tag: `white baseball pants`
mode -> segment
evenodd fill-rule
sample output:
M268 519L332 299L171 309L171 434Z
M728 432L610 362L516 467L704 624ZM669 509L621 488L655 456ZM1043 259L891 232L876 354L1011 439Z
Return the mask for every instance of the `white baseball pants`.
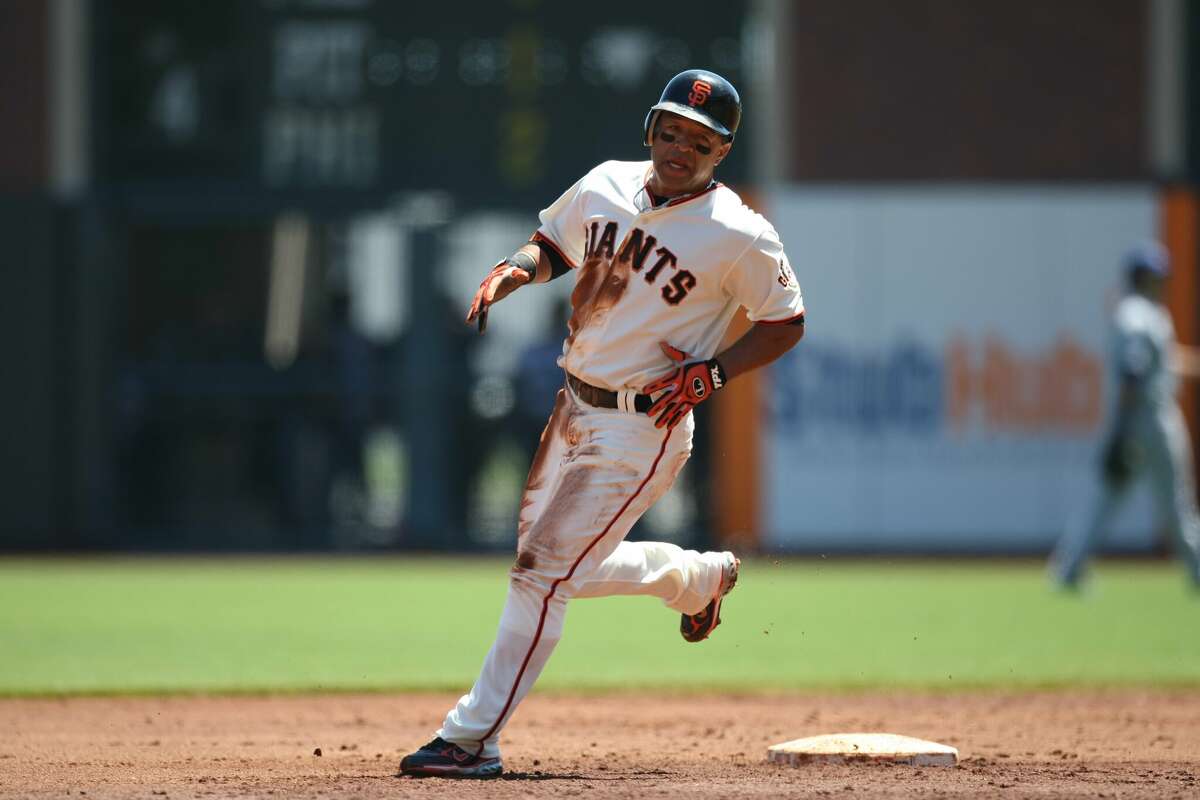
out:
M660 598L670 609L689 614L700 612L718 592L728 555L697 552L666 543L622 541L638 518L669 489L690 454L693 425L691 415L670 432L657 429L646 415L592 407L577 399L569 389L562 389L534 460L522 500L518 536L518 555L496 637L474 686L449 713L437 735L483 757L499 756L498 733L539 676L561 636L568 599L620 595L647 595Z
M1142 461L1138 475L1149 480L1160 521L1170 532L1193 582L1200 584L1200 514L1197 509L1190 440L1184 419L1177 405L1173 404L1140 415L1134 420L1133 433L1142 452ZM1077 519L1058 543L1051 558L1051 572L1060 583L1070 584L1078 580L1092 552L1101 542L1108 523L1119 508L1131 485L1114 487L1103 481L1095 501L1086 514Z

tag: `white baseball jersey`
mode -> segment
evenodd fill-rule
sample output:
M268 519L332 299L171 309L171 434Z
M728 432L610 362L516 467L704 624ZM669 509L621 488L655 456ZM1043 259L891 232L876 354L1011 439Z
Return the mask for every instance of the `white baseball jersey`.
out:
M739 305L745 307L752 322L787 324L803 314L803 296L776 231L763 217L746 207L736 193L716 182L702 192L653 207L646 185L652 162L607 161L593 169L539 215L542 224L533 239L556 248L577 273L572 302L574 313L559 365L582 380L610 390L639 389L673 367L657 344L662 340L701 360L712 357Z
M1139 378L1138 401L1148 407L1157 408L1172 402L1177 388L1177 378L1171 368L1170 360L1175 344L1174 327L1168 312L1162 305L1135 293L1130 293L1120 301L1114 312L1113 361L1119 373L1118 378L1128 374Z

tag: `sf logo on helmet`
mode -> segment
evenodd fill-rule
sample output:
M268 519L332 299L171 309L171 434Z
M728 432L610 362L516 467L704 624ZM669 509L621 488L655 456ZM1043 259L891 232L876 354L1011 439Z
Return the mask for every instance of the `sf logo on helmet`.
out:
M703 105L709 97L712 91L712 86L709 82L697 79L693 84L691 91L688 96L689 105L694 106Z

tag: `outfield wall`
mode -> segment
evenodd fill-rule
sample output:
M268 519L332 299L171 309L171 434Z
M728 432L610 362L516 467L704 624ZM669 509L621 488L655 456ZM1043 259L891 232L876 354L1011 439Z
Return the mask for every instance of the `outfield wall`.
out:
M760 465L762 542L767 547L802 550L1044 551L1094 490L1091 466L1113 389L1104 363L1107 311L1120 289L1119 259L1131 242L1155 235L1160 226L1156 190L1139 186L820 187L783 189L769 197L769 216L780 231L805 293L808 331L800 345L768 370ZM1119 549L1146 549L1152 541L1148 498L1142 492L1133 499L1118 521L1110 544Z

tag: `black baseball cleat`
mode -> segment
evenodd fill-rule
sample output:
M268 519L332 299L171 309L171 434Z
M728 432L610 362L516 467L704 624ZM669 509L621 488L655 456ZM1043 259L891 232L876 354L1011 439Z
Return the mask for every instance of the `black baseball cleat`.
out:
M503 771L500 757L486 758L478 757L457 746L438 737L415 752L404 757L401 762L399 774L416 777L471 778L478 779L499 777Z
M737 580L740 562L732 553L725 553L729 557L717 596L701 611L693 615L681 614L680 634L688 642L700 642L707 638L721 622L719 614L723 598L732 590Z

